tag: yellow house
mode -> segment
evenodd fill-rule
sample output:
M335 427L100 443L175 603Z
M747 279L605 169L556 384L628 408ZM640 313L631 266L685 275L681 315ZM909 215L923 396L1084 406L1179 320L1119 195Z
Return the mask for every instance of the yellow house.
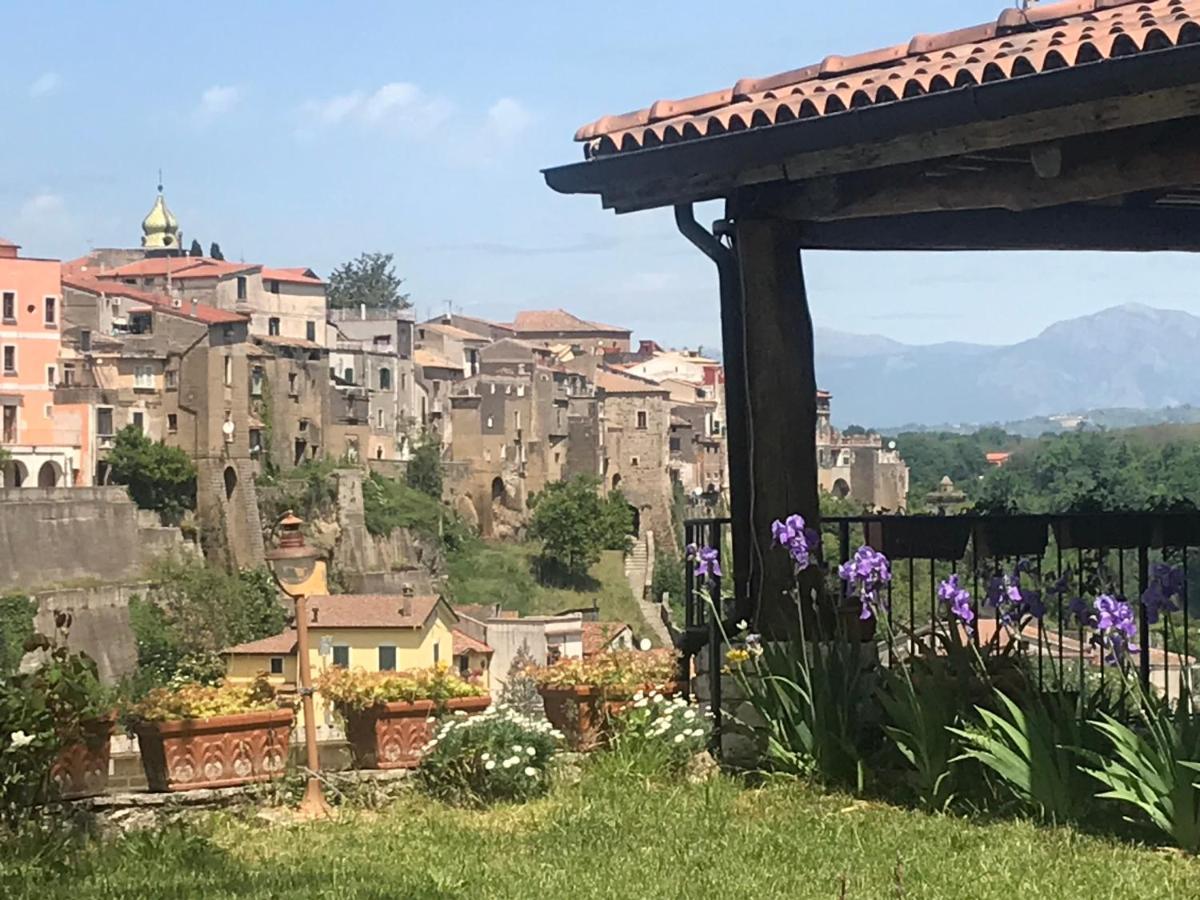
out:
M314 678L330 667L354 668L372 672L426 668L442 663L453 666L462 674L477 674L484 686L489 688L491 648L457 629L458 616L444 599L432 596L390 595L328 595L308 597L308 651ZM280 634L225 649L227 677L234 682L247 682L266 672L272 684L284 692L294 692L297 680L297 640L294 628ZM332 719L318 692L316 696L318 720L330 723Z

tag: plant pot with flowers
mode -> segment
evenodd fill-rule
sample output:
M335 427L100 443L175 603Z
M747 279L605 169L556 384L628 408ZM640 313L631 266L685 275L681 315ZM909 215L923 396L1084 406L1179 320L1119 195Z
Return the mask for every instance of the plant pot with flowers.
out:
M534 674L544 703L547 718L553 726L564 734L567 746L573 751L590 751L607 743L611 733L610 718L629 704L636 693L657 691L666 698L673 697L680 689L676 681L679 662L673 650L646 651L624 651L602 653L583 659L564 659L552 665L536 669Z
M248 685L223 684L214 686L195 684L153 690L129 711L130 730L137 736L146 777L151 791L175 791L236 786L275 778L285 771L294 716L292 708L282 708L265 676Z
M414 768L420 761L422 749L432 736L434 719L446 713L474 714L487 710L492 700L483 688L450 672L444 664L432 668L399 672L374 672L336 668L325 671L318 680L317 690L342 718L355 765L360 768Z

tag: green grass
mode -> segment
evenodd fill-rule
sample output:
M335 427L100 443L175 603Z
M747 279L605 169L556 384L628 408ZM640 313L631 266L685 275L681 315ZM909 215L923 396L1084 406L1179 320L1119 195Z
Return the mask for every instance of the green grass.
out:
M1171 853L1021 822L979 824L820 794L795 782L748 790L727 779L699 785L648 783L607 767L526 806L478 812L447 808L412 794L379 813L345 812L338 822L273 829L250 818L221 817L196 830L169 829L127 838L64 855L60 872L37 866L21 868L0 854L0 895L7 898L194 897L472 898L579 897L626 898L871 898L934 898L984 900L1043 897L1070 900L1200 897L1200 862Z
M559 587L540 584L534 576L538 548L536 543L471 542L450 554L448 561L448 592L452 603L471 604L500 603L502 607L526 615L553 614L564 610L599 605L601 620L628 622L638 635L652 637L625 578L622 554L616 551L606 551L597 565L591 569L591 584L581 587Z

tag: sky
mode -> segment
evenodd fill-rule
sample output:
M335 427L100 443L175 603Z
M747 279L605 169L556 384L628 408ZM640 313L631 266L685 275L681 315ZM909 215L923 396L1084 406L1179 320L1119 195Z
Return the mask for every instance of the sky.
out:
M93 247L136 246L162 168L166 197L184 232L184 241L219 242L226 257L277 266L310 266L322 275L363 251L390 252L421 316L448 309L505 321L518 310L561 307L672 346L719 343L718 300L713 266L676 232L669 210L615 216L592 197L560 196L546 187L539 170L583 158L573 131L594 118L732 85L739 77L771 75L822 59L899 43L917 33L941 31L996 19L1002 0L843 0L839 2L561 2L348 2L58 3L4 4L5 60L0 77L0 234L23 245L27 255L72 259ZM811 253L804 258L815 324L921 344L953 339L1005 344L1032 337L1052 322L1132 301L1200 313L1192 291L1200 264L1185 254L862 254ZM710 203L697 211L711 222L721 211Z

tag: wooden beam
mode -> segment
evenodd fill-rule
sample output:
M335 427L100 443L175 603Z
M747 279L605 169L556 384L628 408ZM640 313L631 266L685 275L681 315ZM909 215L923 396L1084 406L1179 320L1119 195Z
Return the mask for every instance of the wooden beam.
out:
M1026 211L1190 185L1200 180L1200 131L1189 122L1189 128L1173 128L1152 145L1147 145L1145 135L1124 132L1107 138L1099 136L1076 142L1073 154L1036 147L1045 175L1039 174L1032 158L1028 166L1002 166L979 172L960 172L946 176L931 172L923 164L820 179L792 186L780 185L762 188L762 210L766 214L807 221L825 221L930 212L987 209Z
M793 570L787 553L771 544L771 522L799 512L816 528L819 520L816 447L816 388L812 324L807 301L796 228L790 223L759 219L737 220L734 244L741 270L740 309L734 312L741 319L744 342L742 358L744 377L736 384L726 380L727 405L742 405L747 431L748 485L730 487L748 492L749 516L734 519L734 542L750 548L748 572L734 572L738 581L745 580L749 619L765 634L780 638L794 635L799 620L792 596Z
M1180 252L1200 252L1200 210L1074 205L1020 213L992 210L916 214L800 224L800 246L807 249L904 251L1055 250L1077 250L1127 252L1175 251Z

